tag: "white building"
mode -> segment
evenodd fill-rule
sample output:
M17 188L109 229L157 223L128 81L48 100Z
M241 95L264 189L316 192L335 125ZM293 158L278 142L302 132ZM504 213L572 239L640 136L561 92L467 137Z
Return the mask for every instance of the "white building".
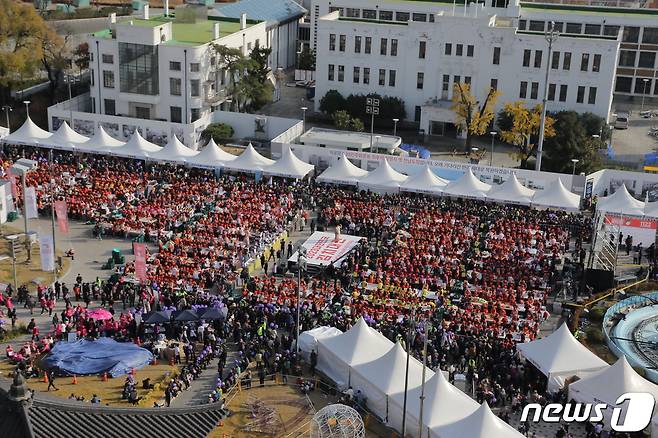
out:
M90 92L92 113L156 120L187 124L193 122L220 107L228 96L226 90L228 77L210 44L217 44L240 49L246 56L255 45L266 44L266 23L249 20L243 14L240 19L199 16L191 7L187 10L177 8L176 19L168 16L150 17L146 6L143 19L137 18L117 23L111 19L110 28L93 34L89 39L91 82Z
M412 12L410 20L407 12L373 10L378 18L359 10L359 18L347 16L358 14L346 8L342 17L339 9L318 19L316 90L316 111L322 96L332 88L344 95L374 93L401 98L404 102L408 120L416 120L427 134L443 134L446 125L451 126L455 115L450 109L454 83L470 83L473 93L483 100L491 86L503 93L498 101L499 109L506 102L524 100L529 107L541 103L547 61L551 67L548 95L549 111L570 110L595 113L607 119L610 109L619 42L616 37L602 36L582 38L563 35L554 43L552 57L548 59L548 47L543 32L520 31L516 28L514 19L498 16L497 9L475 4L452 13L424 3L422 7L412 0L386 4L394 8L416 8L425 12ZM399 21L381 20L383 14Z

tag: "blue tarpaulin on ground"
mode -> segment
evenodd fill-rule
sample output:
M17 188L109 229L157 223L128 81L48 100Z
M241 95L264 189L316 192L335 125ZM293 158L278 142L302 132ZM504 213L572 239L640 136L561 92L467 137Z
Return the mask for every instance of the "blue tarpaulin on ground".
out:
M110 338L101 338L95 341L83 340L75 342L58 342L44 360L45 367L49 369L54 368L65 374L76 375L99 374L105 372L114 377L129 373L132 368L139 369L152 362L153 356L151 352L132 343L126 343L118 342Z

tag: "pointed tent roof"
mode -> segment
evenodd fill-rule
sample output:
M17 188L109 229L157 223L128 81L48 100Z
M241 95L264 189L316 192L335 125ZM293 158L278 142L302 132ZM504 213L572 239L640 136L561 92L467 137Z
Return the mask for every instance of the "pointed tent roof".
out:
M262 171L265 168L275 163L275 161L267 158L258 153L253 147L250 142L245 151L234 160L226 163L224 166L225 169L237 171L250 172Z
M408 176L394 170L389 164L387 159L384 159L384 162L374 170L369 173L358 181L358 185L368 186L391 187L399 187L403 182L407 180Z
M265 169L263 173L270 175L300 179L304 178L308 173L312 172L315 167L314 165L307 163L298 158L292 151L290 147L286 146L285 145L282 157L273 164Z
M209 168L221 167L226 162L235 160L238 157L225 151L215 143L212 137L205 147L195 156L188 159L188 163L197 166Z
M359 179L367 175L369 172L358 167L346 158L345 154L341 154L340 159L332 166L328 168L319 175L316 180L319 182L324 182L351 185L356 185Z
M502 420L493 413L486 402L470 415L452 423L432 429L432 436L437 436L440 438L453 438L457 437L480 438L523 438L523 435Z
M84 152L97 153L111 153L127 143L116 139L112 137L106 132L102 126L98 126L93 136L87 141L76 146L76 150Z
M43 140L50 138L53 134L40 128L33 122L29 116L20 128L1 139L2 142L8 144L19 144L34 145L38 143L45 143Z
M199 152L193 150L184 145L175 134L170 137L169 141L166 145L156 152L149 154L149 158L157 160L180 164L188 162L188 159L199 154Z
M385 394L389 395L404 390L407 355L407 353L398 341L387 353L382 356L368 362L353 366L353 372L358 374L365 380ZM408 388L413 388L422 384L422 363L416 359L412 357L409 362L409 375Z
M79 145L88 141L89 137L84 136L76 132L68 125L67 121L63 121L58 130L43 143L49 145L56 149L69 150L77 149Z
M532 200L532 205L535 206L553 208L558 208L568 210L578 210L580 205L580 196L569 191L564 185L559 177L554 183L544 189L536 192Z
M596 205L596 210L604 212L631 215L643 216L645 211L645 202L635 199L628 191L625 184L624 184L613 193L613 194L599 199Z
M516 347L521 354L545 375L571 373L575 374L579 371L590 371L604 368L609 365L572 336L566 322L560 328L548 336L528 343L520 344Z
M402 191L408 191L433 194L438 194L442 192L444 187L450 182L439 177L430 169L429 165L425 165L419 173L409 176L407 180L402 183L400 187Z
M457 421L475 412L478 408L477 402L453 385L449 383L441 371L437 371L425 383L424 394L425 398L423 406L423 426L433 428ZM421 386L409 390L407 394L407 412L411 413L416 420L420 414L420 404ZM404 390L390 395L390 400L401 408L404 403Z
M353 366L367 362L386 353L393 346L392 342L379 332L368 326L362 316L355 325L346 332L340 335L334 337L318 340L325 348L337 356L347 364Z
M467 171L460 177L456 180L451 182L444 188L443 193L451 196L471 198L484 198L486 193L491 189L491 185L485 183L479 180L473 173L470 167L468 167Z
M487 199L495 201L520 204L525 205L530 205L531 200L535 193L535 191L524 186L520 183L515 174L511 174L513 175L501 184L493 186L491 190L486 194Z
M125 145L112 151L116 155L124 157L142 159L148 158L152 154L162 149L161 147L146 140L141 136L138 130L135 130L133 135Z
M658 201L654 202L645 202L645 204L644 215L647 216L651 217L658 218Z

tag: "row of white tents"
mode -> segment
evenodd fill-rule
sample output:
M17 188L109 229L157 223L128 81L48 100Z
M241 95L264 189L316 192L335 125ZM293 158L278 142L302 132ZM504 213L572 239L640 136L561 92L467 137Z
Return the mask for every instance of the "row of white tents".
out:
M392 428L401 431L405 391L406 352L399 343L394 344L380 333L373 329L361 318L349 331L340 334L324 332L317 338L318 369L334 381L339 388L344 389L351 386L354 391L360 390L366 398L367 408ZM410 357L406 412L406 436L418 437L449 438L465 437L474 438L522 438L520 433L493 414L486 404L480 405L467 395L449 383L442 372L435 373L426 368L425 385L422 389L422 364L415 358ZM420 423L420 396L424 388L424 394L422 427Z
M355 185L362 189L380 192L391 192L404 191L465 198L485 199L497 202L511 203L541 207L558 208L568 210L578 210L580 205L580 196L569 191L559 178L551 185L542 191L536 191L522 185L514 174L503 183L499 185L490 185L479 180L473 173L470 168L459 178L451 182L439 177L427 166L417 173L409 176L396 171L385 159L383 165L370 172L366 171L354 165L343 155L336 164L330 167L318 176L317 181L327 183L349 185Z
M642 201L633 197L628 190L625 184L622 184L614 193L606 197L602 197L597 201L596 208L598 212L632 216L639 216L658 217L658 201L654 202Z

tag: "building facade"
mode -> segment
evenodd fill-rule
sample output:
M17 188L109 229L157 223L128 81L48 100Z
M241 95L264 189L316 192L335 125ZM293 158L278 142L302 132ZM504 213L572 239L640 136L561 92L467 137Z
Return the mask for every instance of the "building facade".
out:
M491 86L501 92L498 108L507 102L522 100L530 107L542 102L545 70L548 62L551 72L548 91L548 106L550 111L569 110L594 113L607 118L610 111L614 73L619 46L617 37L603 36L586 38L562 36L553 44L553 52L549 60L547 42L543 32L521 31L516 28L514 20L498 15L487 9L474 4L454 15L445 11L413 13L377 10L378 16L390 13L395 21L364 17L348 17L356 12L336 10L318 19L316 90L316 111L322 96L332 88L344 95L376 93L400 98L404 101L407 119L419 122L426 133L442 135L446 127L454 123L454 113L450 108L454 85L467 82L479 100L484 100ZM402 5L417 2L398 2Z

